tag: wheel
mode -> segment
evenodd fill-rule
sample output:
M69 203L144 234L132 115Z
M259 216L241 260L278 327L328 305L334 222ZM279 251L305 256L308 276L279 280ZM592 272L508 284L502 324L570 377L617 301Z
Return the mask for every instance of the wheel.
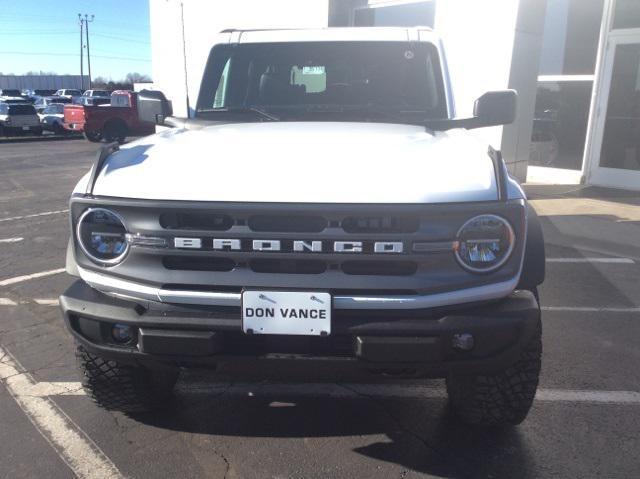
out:
M128 132L126 124L121 121L111 121L105 125L103 132L104 139L108 142L118 141L121 145L125 140Z
M77 346L76 351L77 364L82 376L82 385L88 396L100 406L108 410L114 410L131 413L136 412L143 412L161 408L168 405L172 390L178 377L178 371L173 369L153 370L140 366L125 364L116 361L103 358L87 351L81 346Z
M53 124L53 133L56 135L62 135L66 134L66 131L60 123L57 122Z
M520 424L526 417L532 405L536 393L541 367L542 344L541 339L541 326L539 321L536 332L522 353L517 362L499 374L493 375L458 376L454 375L447 378L446 385L450 403L454 413L465 422L472 425L489 426L514 425Z
M83 134L85 138L86 139L91 142L99 142L101 141L102 137L101 133L96 131L84 131Z

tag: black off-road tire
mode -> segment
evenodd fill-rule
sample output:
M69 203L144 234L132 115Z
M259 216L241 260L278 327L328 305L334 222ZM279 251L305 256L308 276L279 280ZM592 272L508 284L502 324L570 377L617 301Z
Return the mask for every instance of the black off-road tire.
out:
M470 425L493 426L518 425L525 419L532 405L537 389L541 365L542 344L541 339L541 326L539 321L538 326L534 335L516 363L497 375L477 375L473 376L453 375L447 378L446 385L450 403L453 411L461 420Z
M154 370L139 366L124 364L98 356L85 350L82 346L77 346L76 351L77 364L82 376L82 384L85 391L90 398L100 406L106 409L130 413L137 413L160 409L169 405L172 391L179 374L177 370L169 369Z

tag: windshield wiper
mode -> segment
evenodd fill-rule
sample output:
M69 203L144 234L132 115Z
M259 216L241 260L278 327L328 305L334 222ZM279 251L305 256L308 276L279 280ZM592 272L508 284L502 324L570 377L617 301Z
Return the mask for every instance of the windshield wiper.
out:
M265 119L272 121L279 121L280 118L270 113L265 110L255 107L223 107L217 108L203 110L199 110L199 112L204 113L214 113L219 112L235 114L238 113L253 113Z

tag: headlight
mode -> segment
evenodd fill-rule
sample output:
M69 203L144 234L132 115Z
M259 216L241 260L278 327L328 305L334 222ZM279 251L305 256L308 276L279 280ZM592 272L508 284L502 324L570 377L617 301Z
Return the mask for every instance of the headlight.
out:
M455 245L455 254L458 261L465 269L477 273L485 273L493 271L502 266L508 259L514 247L515 241L515 235L513 229L506 219L494 215L482 215L473 218L465 223L458 232Z
M84 253L93 261L102 265L115 265L123 260L128 251L128 244L126 238L126 229L123 220L115 213L109 210L101 208L90 208L79 217L76 234L79 244Z

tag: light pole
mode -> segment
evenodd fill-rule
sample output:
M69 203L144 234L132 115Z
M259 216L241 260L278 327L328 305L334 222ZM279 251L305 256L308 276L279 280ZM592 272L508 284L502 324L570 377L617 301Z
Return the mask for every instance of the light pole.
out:
M83 24L84 22L82 18L80 13L78 13L78 18L80 29L80 60L81 82L81 89L85 90L84 89L83 63Z
M88 14L84 14L84 18L86 37L87 54L88 70L89 89L93 88L92 87L92 79L91 72L90 55L89 32L89 23L94 21L94 16L92 13L90 20Z

